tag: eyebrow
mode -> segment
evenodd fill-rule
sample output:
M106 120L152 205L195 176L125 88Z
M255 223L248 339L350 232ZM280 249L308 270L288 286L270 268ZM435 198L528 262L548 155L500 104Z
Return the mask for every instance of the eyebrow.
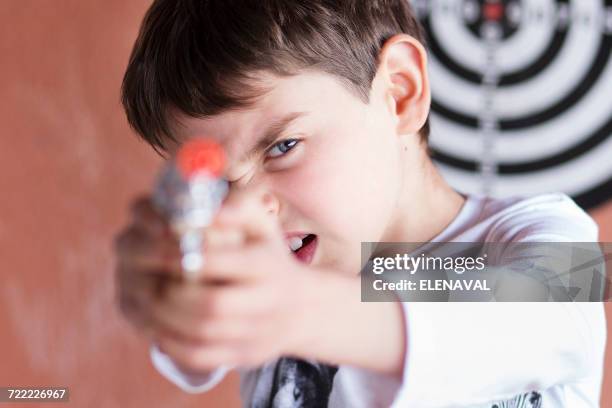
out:
M245 158L251 158L264 150L277 140L280 135L285 131L287 127L297 119L305 115L305 112L292 112L277 120L271 123L263 134L255 143L254 147L246 153Z

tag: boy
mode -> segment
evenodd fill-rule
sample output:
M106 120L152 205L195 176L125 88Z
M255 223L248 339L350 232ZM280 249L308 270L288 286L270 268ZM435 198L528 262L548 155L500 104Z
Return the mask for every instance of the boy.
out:
M184 141L203 135L216 139L227 151L231 192L206 236L206 263L196 286L181 282L178 246L147 196L134 204L134 221L117 239L120 305L127 318L153 341L152 359L159 371L186 391L199 392L212 388L234 366L241 371L241 394L247 407L448 407L453 406L598 407L605 333L602 304L524 303L360 303L360 242L482 242L595 241L598 233L593 221L564 195L554 194L526 199L497 200L458 194L442 179L426 153L430 91L422 32L406 0L279 1L157 0L147 13L124 79L123 102L131 126L158 151L173 155Z

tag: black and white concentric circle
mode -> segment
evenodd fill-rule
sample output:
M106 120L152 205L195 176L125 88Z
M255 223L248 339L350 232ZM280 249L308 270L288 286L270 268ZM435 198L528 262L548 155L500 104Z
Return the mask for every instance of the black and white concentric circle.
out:
M459 191L484 192L499 196L531 194L549 191L562 191L574 196L581 206L592 207L612 197L612 0L412 0L428 35L432 95L432 134L430 139L434 157L445 176Z

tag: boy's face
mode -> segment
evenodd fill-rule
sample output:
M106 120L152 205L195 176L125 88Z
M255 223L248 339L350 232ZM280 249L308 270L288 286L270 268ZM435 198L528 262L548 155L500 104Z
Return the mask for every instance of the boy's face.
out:
M268 201L271 211L275 212L286 236L314 234L315 240L299 252L301 260L317 266L331 267L355 274L359 272L360 242L393 240L394 225L400 218L399 213L407 211L401 197L418 197L423 163L418 135L398 135L393 105L384 89L373 86L370 101L367 105L331 76L316 72L304 72L298 75L283 78L268 76L263 80L268 90L253 106L246 109L229 111L202 119L178 115L174 131L179 141L202 136L213 138L223 145L228 156L227 177L235 188L251 184L262 185L272 198ZM248 155L264 137L273 137L254 154ZM175 153L176 145L168 151Z

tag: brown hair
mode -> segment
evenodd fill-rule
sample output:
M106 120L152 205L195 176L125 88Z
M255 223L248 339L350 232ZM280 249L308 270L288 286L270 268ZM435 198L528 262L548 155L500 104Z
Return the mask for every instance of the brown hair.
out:
M132 52L122 85L122 102L130 124L158 153L166 148L165 137L175 140L170 131L168 110L173 108L192 117L205 117L228 109L248 106L261 93L252 80L254 73L263 71L283 76L297 74L300 69L316 69L336 77L367 104L372 81L377 71L379 53L386 40L398 33L406 33L425 43L424 34L407 0L156 0L147 12ZM429 120L419 132L425 142L429 133Z

